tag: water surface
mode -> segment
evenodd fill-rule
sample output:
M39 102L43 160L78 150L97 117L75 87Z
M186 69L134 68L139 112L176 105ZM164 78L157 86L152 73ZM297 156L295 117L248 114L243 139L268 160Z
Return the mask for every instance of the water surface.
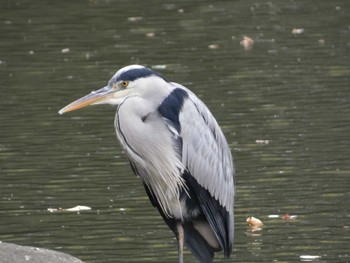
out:
M74 255L87 262L176 262L176 240L149 201L140 182L132 173L115 137L113 123L115 108L108 106L93 107L61 116L56 113L69 102L105 85L116 70L125 65L137 63L152 67L171 80L184 84L195 92L213 112L227 137L234 156L237 173L237 190L235 211L236 229L232 262L299 262L302 255L319 256L318 262L349 262L350 144L349 140L350 120L349 58L350 50L350 4L346 1L241 1L78 1L62 2L21 0L17 1L3 0L0 5L0 125L0 240L55 249ZM92 210L79 213L48 213L47 208L69 208L78 205L91 206ZM245 219L252 215L263 220L264 225L260 231L253 231L246 226ZM245 50L240 43L245 35L255 40L251 50ZM294 221L267 217L273 214L282 215L298 215ZM195 261L188 252L185 256L186 263ZM222 255L216 255L216 262L223 262Z

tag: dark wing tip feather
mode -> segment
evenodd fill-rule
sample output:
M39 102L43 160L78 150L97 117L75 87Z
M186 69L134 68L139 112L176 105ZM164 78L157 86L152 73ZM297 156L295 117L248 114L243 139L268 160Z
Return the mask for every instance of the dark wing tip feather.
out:
M212 263L213 261L215 249L209 246L205 239L201 236L191 223L187 224L184 224L185 236L185 242L186 246L190 249L193 255L198 259L200 263Z
M212 196L210 195L209 191L200 185L197 181L190 173L186 172L183 176L186 182L187 186L193 190L195 194L197 201L202 209L207 221L210 225L216 236L221 247L224 251L225 257L229 257L231 253L232 245L231 230L233 226L231 225L232 221L230 220L231 216L227 210Z

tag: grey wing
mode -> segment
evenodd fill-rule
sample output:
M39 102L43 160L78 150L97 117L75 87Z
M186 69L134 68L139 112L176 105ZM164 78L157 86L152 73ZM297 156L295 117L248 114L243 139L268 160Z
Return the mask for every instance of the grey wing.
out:
M234 231L234 223L233 212L235 185L235 175L232 157L228 144L218 124L203 102L198 99L193 93L184 87L177 85L189 94L188 99L185 100L179 115L180 133L182 141L182 151L181 156L183 165L187 168L187 172L183 175L189 188L191 188L195 194L195 198L198 202L207 220L214 232L227 258L232 250Z
M181 86L184 89L189 93L189 99L185 101L184 105L179 117L181 128L181 136L183 141L182 152L182 161L185 166L202 187L209 191L221 205L225 207L228 212L233 213L234 193L235 189L234 184L235 173L231 153L225 137L217 122L202 101L197 98L191 91Z

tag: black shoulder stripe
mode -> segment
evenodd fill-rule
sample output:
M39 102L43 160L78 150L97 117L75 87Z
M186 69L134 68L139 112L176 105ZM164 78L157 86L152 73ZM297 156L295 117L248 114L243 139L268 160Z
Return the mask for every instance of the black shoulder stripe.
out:
M189 97L188 93L184 90L179 88L176 88L168 95L160 105L158 108L158 112L165 118L168 119L177 131L179 134L181 130L179 119L179 114L181 110L184 103L185 99Z

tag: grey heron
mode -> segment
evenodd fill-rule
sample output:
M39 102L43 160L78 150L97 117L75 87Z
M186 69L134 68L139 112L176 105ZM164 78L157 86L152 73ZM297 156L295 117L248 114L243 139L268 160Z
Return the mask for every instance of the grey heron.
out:
M151 203L156 207L166 223L176 236L178 244L178 262L183 263L183 246L188 247L197 259L202 263L213 262L214 252L223 251L225 257L229 257L232 249L234 230L234 208L235 174L232 155L225 137L217 122L205 104L192 92L182 85L169 81L158 73L149 68L138 65L130 65L118 70L105 87L91 93L71 103L59 111L60 115L89 105L104 104L116 105L115 125L116 133L120 143L130 162L133 172L140 177Z

